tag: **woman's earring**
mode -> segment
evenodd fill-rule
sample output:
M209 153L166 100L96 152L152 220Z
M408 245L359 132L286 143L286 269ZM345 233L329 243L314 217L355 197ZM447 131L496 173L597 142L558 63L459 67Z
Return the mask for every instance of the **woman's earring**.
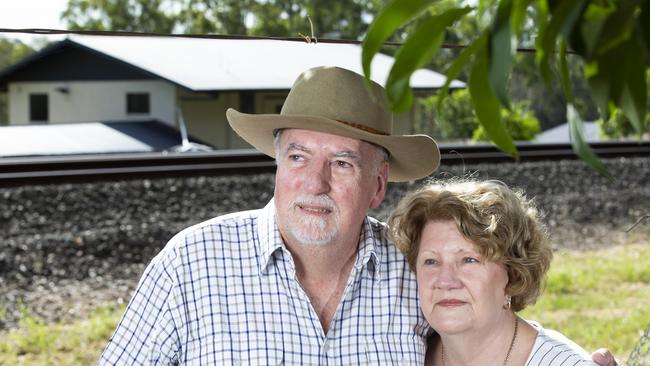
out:
M504 307L506 309L510 309L511 307L511 299L512 299L510 295L506 295L506 301Z

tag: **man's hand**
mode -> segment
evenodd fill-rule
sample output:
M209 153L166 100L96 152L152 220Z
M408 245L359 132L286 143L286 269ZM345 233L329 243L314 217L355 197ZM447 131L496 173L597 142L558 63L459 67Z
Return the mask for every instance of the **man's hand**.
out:
M618 364L615 358L608 349L601 348L592 353L592 360L596 363L601 366L617 366Z

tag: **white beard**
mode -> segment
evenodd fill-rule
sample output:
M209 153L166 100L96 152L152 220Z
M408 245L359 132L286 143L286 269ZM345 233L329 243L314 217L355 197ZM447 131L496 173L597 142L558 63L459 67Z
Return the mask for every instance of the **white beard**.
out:
M330 211L329 218L325 219L318 217L304 215L300 214L293 217L287 222L287 229L292 236L300 243L307 246L323 246L333 243L338 236L340 231L340 212L334 201L329 197L324 194L319 196L298 196L291 204L292 210L299 210L298 205L313 205L325 207Z

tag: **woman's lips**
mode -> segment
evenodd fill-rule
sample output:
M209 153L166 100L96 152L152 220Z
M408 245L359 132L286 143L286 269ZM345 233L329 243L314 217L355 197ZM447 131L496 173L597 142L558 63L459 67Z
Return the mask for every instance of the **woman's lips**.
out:
M444 299L436 303L436 305L446 307L455 307L462 306L466 304L466 302L456 299Z

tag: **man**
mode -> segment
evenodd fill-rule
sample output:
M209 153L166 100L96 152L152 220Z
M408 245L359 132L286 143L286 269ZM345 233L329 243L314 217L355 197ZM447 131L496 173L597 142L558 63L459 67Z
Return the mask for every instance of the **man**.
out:
M225 215L189 228L175 236L147 268L124 315L98 364L233 364L260 365L423 364L429 327L418 309L416 284L405 260L386 238L383 224L366 216L368 209L377 207L383 199L388 181L404 181L429 176L439 165L439 152L432 138L422 135L392 136L392 117L386 107L381 86L374 83L369 87L361 75L337 67L321 67L304 72L294 84L279 115L249 115L229 109L226 115L233 129L257 149L276 158L277 168L274 198L264 209Z

